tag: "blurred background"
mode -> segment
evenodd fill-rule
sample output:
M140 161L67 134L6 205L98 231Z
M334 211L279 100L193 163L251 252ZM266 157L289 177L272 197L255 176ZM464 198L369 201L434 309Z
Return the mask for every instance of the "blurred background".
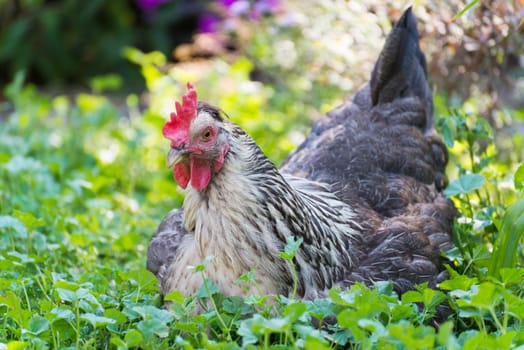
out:
M238 97L260 104L269 103L287 119L286 125L297 125L291 130L277 119L270 123L254 117L243 125L257 136L260 123L278 135L287 137L278 143L281 151L267 149L277 162L299 143L313 119L355 92L368 78L385 36L408 2L390 0L352 1L338 0L290 1L276 0L94 0L87 2L75 0L0 0L0 87L15 80L16 74L23 74L23 84L31 83L51 96L61 95L72 96L79 92L105 93L125 114L129 114L129 101L135 101L140 111L147 108L168 116L172 98L186 79L201 82L212 91L201 90L208 101L218 104L227 111L235 111ZM417 17L423 48L428 60L430 79L437 95L443 97L447 106L456 107L468 104L467 111L479 114L493 126L513 135L516 130L523 131L521 111L524 107L524 0L499 0L469 1L457 0L439 1L419 0L412 3ZM0 118L10 111L10 106L4 102L0 108ZM501 111L501 107L512 108L511 116ZM0 89L0 103L6 100L4 89Z
M158 51L165 58L154 63L166 73L172 64L188 63L210 65L209 61L221 59L228 65L244 59L250 63L250 80L273 84L276 88L293 88L288 85L299 86L311 101L317 106L315 85L332 88L351 94L366 80L385 36L408 2L373 0L369 1L317 0L313 1L253 0L115 0L111 1L97 0L86 2L75 0L0 0L0 84L4 86L13 80L16 72L25 71L25 80L43 88L64 91L75 89L113 90L123 93L139 93L145 90L146 82L129 47L145 52ZM501 103L517 107L524 107L523 80L524 53L522 17L524 13L524 0L481 0L454 22L453 18L468 4L459 0L437 1L421 0L412 2L421 33L423 49L428 57L430 76L437 90L462 101L478 94L488 95L481 108L488 110ZM502 122L493 115L487 115L492 122Z

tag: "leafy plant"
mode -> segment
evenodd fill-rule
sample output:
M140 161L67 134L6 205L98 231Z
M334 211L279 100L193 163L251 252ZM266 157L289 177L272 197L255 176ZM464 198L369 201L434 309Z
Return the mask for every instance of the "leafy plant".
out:
M518 248L524 234L524 199L520 199L520 200L508 207L502 219L501 226L499 229L499 235L495 243L491 257L489 273L492 275L497 275L502 268L509 268L516 267L518 262Z
M99 75L106 75L110 73L121 81L113 80L111 88L123 89L127 92L143 89L143 82L137 70L122 57L122 50L127 46L133 45L145 50L160 50L167 54L178 44L190 39L192 31L196 29L196 24L187 26L207 7L206 1L194 1L185 5L177 1L163 1L158 4L161 8L156 11L149 7L139 7L143 2L134 0L130 1L120 0L107 1L95 0L85 3L74 0L64 0L58 1L41 0L37 1L1 1L2 10L0 14L0 63L3 69L0 73L0 83L7 84L19 70L25 70L32 82L62 86L69 84L86 86L90 80ZM177 30L180 26L185 30Z

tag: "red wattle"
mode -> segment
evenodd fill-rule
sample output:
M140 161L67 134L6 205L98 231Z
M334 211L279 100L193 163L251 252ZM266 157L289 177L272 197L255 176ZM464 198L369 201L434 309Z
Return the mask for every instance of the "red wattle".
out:
M191 169L191 183L192 187L198 190L202 190L207 187L211 179L211 166L209 165L209 161L197 159L191 159L190 163Z
M190 170L188 164L183 162L176 163L173 169L174 173L174 178L178 185L184 189L186 188L190 178Z

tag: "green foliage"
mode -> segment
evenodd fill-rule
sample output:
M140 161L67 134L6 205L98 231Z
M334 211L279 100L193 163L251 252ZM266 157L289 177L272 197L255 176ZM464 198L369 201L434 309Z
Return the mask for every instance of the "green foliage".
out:
M469 101L460 108L452 109L449 114L441 99L437 98L438 125L450 150L452 173L456 173L458 178L450 182L444 193L452 198L461 214L455 227L457 248L447 253L460 273L449 267L450 279L441 283L439 287L448 293L448 301L455 314L458 328L464 330L456 339L466 348L513 348L520 344L522 336L519 332L521 328L523 314L522 285L523 278L521 245L523 232L524 204L518 191L522 190L522 166L507 161L507 156L498 152L490 126L475 113L476 107L473 101ZM514 184L513 188L507 186L508 181ZM517 153L517 162L522 162Z
M2 68L0 75L0 82L7 83L17 71L26 70L31 81L49 84L86 84L94 76L111 72L126 83L113 80L111 87L121 87L127 91L137 90L143 86L143 81L133 66L122 57L122 50L127 46L132 45L140 47L145 50L161 50L167 54L178 43L189 38L190 28L183 32L171 30L174 26L178 25L192 15L179 1L167 1L159 13L150 13L137 6L138 1L116 0L94 0L87 2L72 0L50 1L38 0L36 1L0 1L0 64ZM193 1L192 10L196 13L202 12L206 5L204 1Z
M296 296L298 284L298 277L295 264L294 263L294 259L303 240L304 239L300 238L296 241L294 237L288 237L287 240L285 248L284 246L284 251L279 254L279 258L280 257L286 260L290 263L292 269L293 279L293 287L292 298L294 299Z
M466 174L451 182L447 187L443 193L447 196L455 196L461 194L466 194L472 191L477 190L482 187L485 180L484 176L480 174Z
M163 155L158 131L163 119L152 113L124 120L106 98L94 95L78 95L73 102L63 96L51 98L39 94L32 86L22 87L23 76L19 76L5 91L15 109L0 126L0 342L7 342L8 348L16 347L19 341L32 348L88 347L95 348L122 341L127 346L154 348L166 341L170 314L160 308L156 277L142 267L147 241L155 224L155 219L181 201L181 195L172 184L171 175L161 170Z
M493 249L491 259L489 272L491 275L495 275L499 273L500 269L514 267L517 265L518 253L518 248L524 234L524 199L520 199L515 203L508 207L502 219L501 226L499 230L499 235Z
M524 164L521 164L515 173L514 180L514 185L517 190L522 190L524 187Z
M453 199L461 214L455 229L457 249L460 253L457 262L464 272L474 271L478 275L496 275L501 267L515 267L521 263L521 252L520 245L522 229L513 223L519 216L515 206L508 208L509 204L519 198L517 191L520 187L521 170L514 164L507 162L507 156L499 153L490 125L476 113L475 101L468 101L461 107L448 110L441 99L436 98L437 113L441 116L436 120L445 142L450 149L451 167L447 169L456 179L450 182L444 193ZM453 250L447 254L454 260L458 257ZM504 185L509 180L514 184L514 189Z

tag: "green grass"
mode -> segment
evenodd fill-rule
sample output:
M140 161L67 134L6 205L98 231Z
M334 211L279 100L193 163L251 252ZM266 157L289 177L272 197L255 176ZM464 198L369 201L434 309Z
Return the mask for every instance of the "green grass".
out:
M516 348L524 346L524 308L521 240L524 215L522 193L524 171L517 164L499 160L489 126L463 106L449 111L444 98L437 97L438 125L451 151L450 172L454 178L447 190L463 215L456 224L456 248L448 253L451 278L440 285L442 292L424 286L398 297L387 282L378 283L373 290L357 284L348 290L331 289L329 298L306 302L280 296L253 295L243 298L218 295L216 287L208 279L196 295L186 298L176 291L167 297L172 303L168 311L162 307L155 277L144 269L148 241L157 224L170 209L181 205L182 195L164 164L168 145L159 132L175 95L180 96L178 81L199 80L200 95L225 109L232 119L250 132L273 160L279 163L307 131L312 108L296 100L293 91L277 91L269 85L248 82L249 62L243 58L231 65L216 60L220 73L213 73L204 79L173 68L167 76L158 73L154 57L134 52L136 62L141 63L151 94L151 108L143 113L138 112L136 95L126 99L129 116L124 117L104 96L80 93L71 100L63 96L52 97L41 94L33 86L23 86L22 74L5 90L8 100L0 109L14 108L0 124L0 349L90 348L95 349L229 348L384 349L471 349ZM452 310L450 318L435 329L431 320L439 304L446 299ZM291 260L299 244L291 240L280 257ZM323 111L337 104L337 99L325 101ZM205 262L195 270L205 279ZM252 281L252 273L246 273L241 280ZM327 322L335 314L339 323Z

